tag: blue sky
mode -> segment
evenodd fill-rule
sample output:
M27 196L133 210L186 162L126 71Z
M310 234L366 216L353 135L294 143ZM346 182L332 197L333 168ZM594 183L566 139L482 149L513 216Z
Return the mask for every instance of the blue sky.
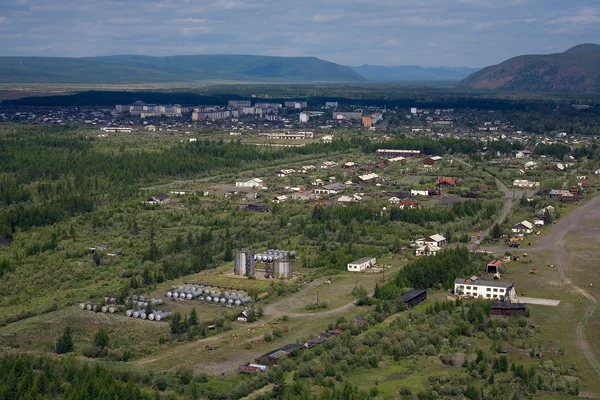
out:
M379 65L466 66L480 67L497 63L519 54L561 52L574 45L587 42L600 42L600 2L596 0L306 0L298 1L272 0L0 0L0 55L69 56L73 57L118 54L168 55L181 54L255 54L285 56L314 56L346 65L374 64Z

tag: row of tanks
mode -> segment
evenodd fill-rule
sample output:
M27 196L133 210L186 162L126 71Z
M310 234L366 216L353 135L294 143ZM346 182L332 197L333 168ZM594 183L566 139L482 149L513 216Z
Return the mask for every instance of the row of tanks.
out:
M136 310L134 309L126 310L125 315L132 318L138 318L143 320L147 319L151 321L159 321L168 319L171 314L172 313L158 310L153 310L150 312L145 311L147 310L141 309Z
M232 306L238 306L249 303L251 299L247 294L240 292L230 292L201 285L199 286L182 286L176 289L171 290L166 293L166 297L175 300L190 300L194 299L203 300L207 302Z

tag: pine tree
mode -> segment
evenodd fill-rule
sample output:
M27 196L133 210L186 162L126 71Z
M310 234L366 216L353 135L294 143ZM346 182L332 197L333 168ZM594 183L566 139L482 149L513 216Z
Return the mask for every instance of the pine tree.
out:
M190 326L197 326L198 324L198 320L197 313L195 308L193 308L190 313L188 320L189 327Z
M72 334L70 326L67 326L64 331L62 336L58 340L56 344L55 352L58 354L63 354L68 353L73 351L73 345Z
M103 349L109 345L109 337L107 332L102 328L95 334L94 339L94 346L99 347L97 348Z

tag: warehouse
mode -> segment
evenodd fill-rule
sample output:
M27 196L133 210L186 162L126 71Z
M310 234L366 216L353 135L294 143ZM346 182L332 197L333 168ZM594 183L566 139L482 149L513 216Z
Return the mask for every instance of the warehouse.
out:
M365 257L352 262L347 264L347 270L352 272L356 272L363 271L368 268L370 268L376 264L376 258L374 257Z
M413 290L406 293L402 295L399 299L402 305L407 308L412 307L417 304L427 299L427 290L420 289L418 290Z
M520 303L515 303L497 302L492 305L491 310L491 315L495 315L510 316L514 315L521 316L525 316L526 308L526 304Z

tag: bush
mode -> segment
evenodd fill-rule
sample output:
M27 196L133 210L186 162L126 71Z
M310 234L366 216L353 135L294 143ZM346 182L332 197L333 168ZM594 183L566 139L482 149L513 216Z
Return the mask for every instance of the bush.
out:
M271 335L269 334L265 334L264 337L265 342L271 342L273 339Z
M101 356L103 351L102 348L95 346L90 346L92 347L88 347L83 350L83 355L88 358L97 358Z
M166 380L162 377L157 377L154 382L154 387L159 390L161 391L165 391L167 389L168 385Z

